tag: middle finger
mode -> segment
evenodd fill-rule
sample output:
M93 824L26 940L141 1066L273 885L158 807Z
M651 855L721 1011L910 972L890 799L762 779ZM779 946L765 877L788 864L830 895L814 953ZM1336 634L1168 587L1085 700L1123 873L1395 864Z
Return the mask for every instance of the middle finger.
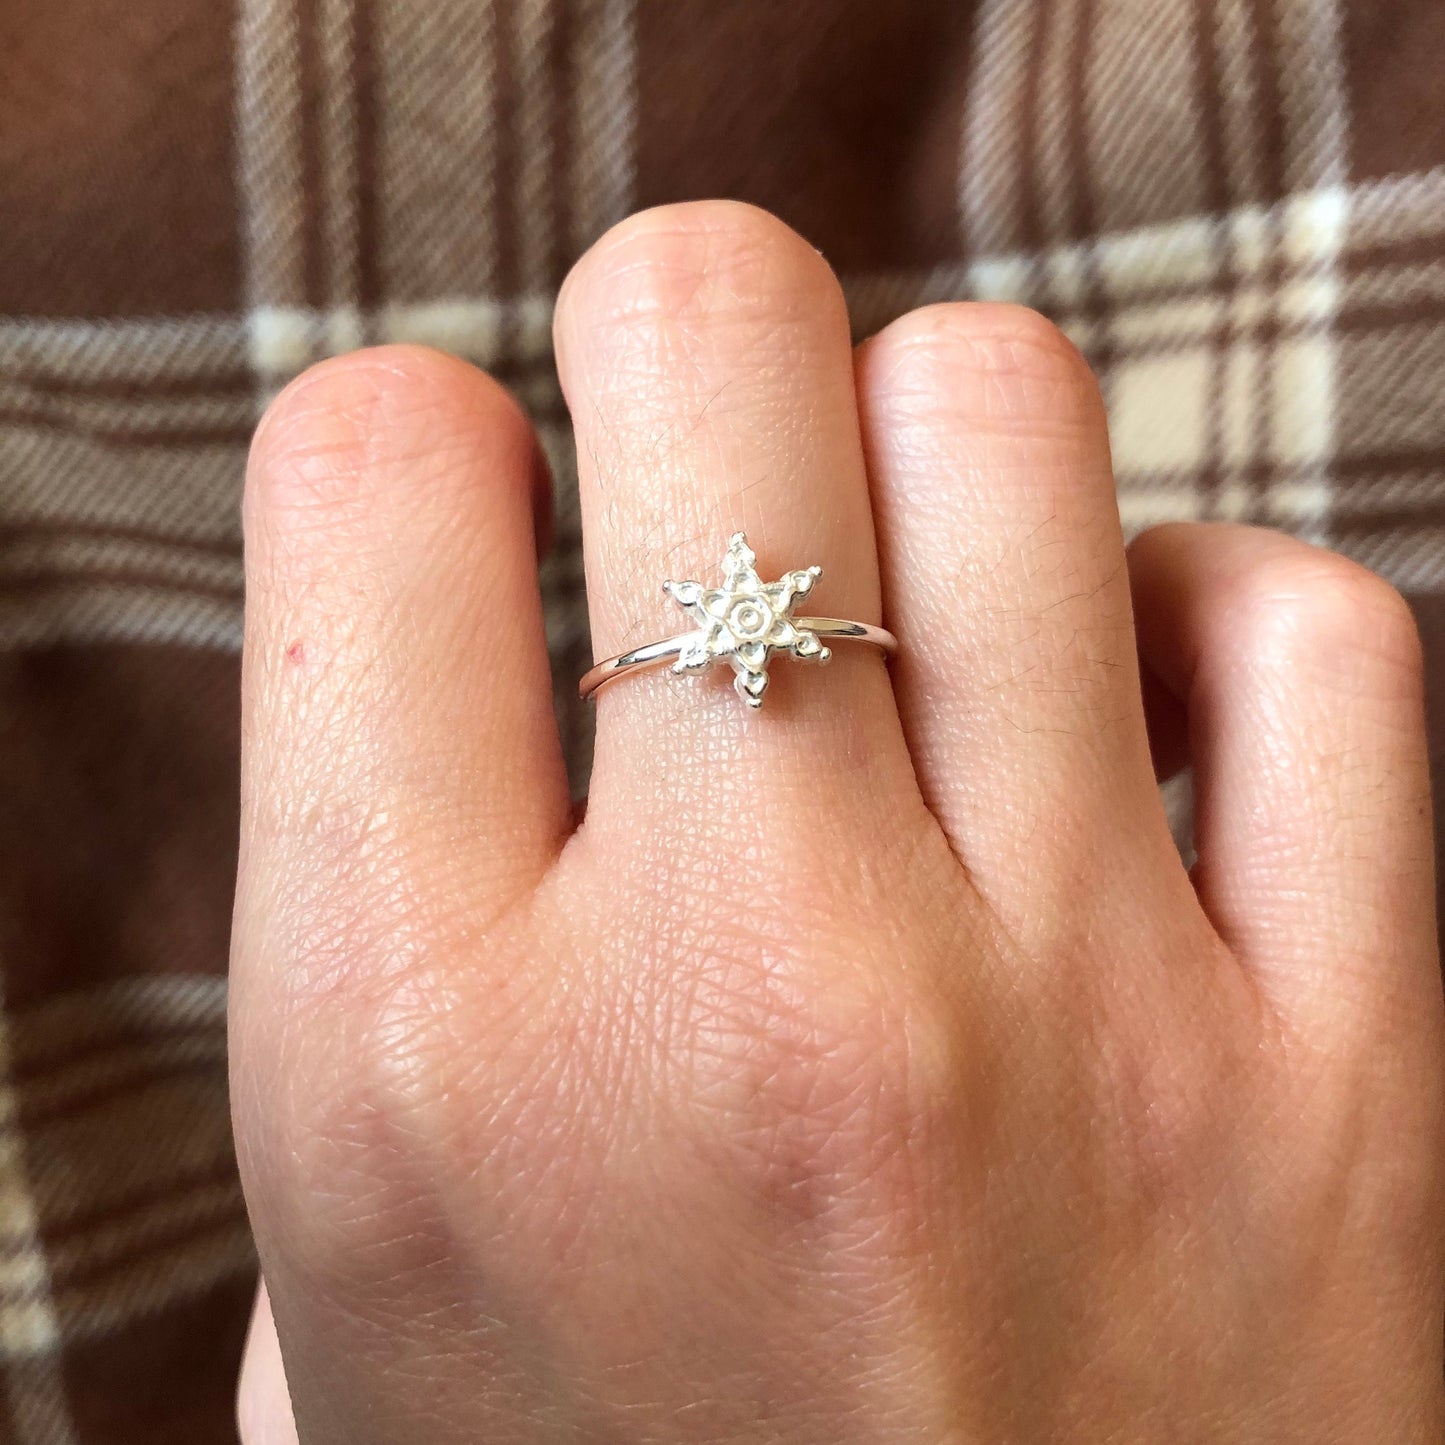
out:
M602 657L698 626L661 588L663 578L719 586L728 539L745 530L764 583L815 565L824 573L795 612L880 623L879 574L857 414L846 311L838 283L820 255L773 216L734 202L659 207L621 224L580 261L559 298L556 326L559 368L576 429L590 609L595 652ZM734 668L716 664L705 676L677 678L662 670L619 679L601 695L589 819L616 816L655 833L711 821L736 833L780 821L789 829L866 827L885 808L896 817L900 798L920 802L884 663L873 647L843 642L825 671L774 653L764 708L745 707L732 686Z

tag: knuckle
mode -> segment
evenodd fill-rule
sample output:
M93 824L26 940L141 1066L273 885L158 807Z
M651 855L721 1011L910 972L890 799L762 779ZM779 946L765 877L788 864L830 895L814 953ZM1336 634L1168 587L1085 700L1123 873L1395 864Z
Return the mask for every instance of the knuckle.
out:
M1216 1174L1221 1160L1228 1158L1237 1118L1259 1086L1250 1050L1212 1042L1205 1034L1193 1038L1183 1026L1168 1031L1168 1055L1159 1050L1159 1027L1140 1019L1132 1032L1118 1037L1102 1062L1094 1062L1092 1089L1085 1091L1085 1106L1093 1116L1110 1120L1106 1153L1109 1174L1119 1183L1124 1197L1147 1219L1177 1218L1196 1195L1201 1181Z
M804 315L824 298L843 316L842 294L828 265L814 248L771 213L739 201L707 201L663 206L638 213L612 228L577 262L563 286L558 305L559 316L578 319L585 328L638 329L670 322L775 319Z
M362 350L324 361L302 373L277 396L265 413L253 439L247 470L245 504L248 515L260 510L270 515L365 508L378 494L392 487L403 472L409 487L432 476L457 474L456 459L497 452L496 460L519 460L530 445L530 428L517 402L499 383L456 358L423 346L393 345ZM503 475L526 468L502 466L492 469Z
M1407 1023L1385 1034L1361 1035L1346 1042L1330 1041L1302 1028L1282 1039L1288 1048L1283 1090L1275 1115L1280 1135L1275 1145L1286 1164L1280 1174L1291 1183L1278 1200L1283 1231L1318 1227L1318 1199L1348 1194L1360 1217L1377 1221L1385 1247L1378 1259L1382 1266L1392 1259L1410 1273L1439 1236L1439 1203L1445 1168L1437 1143L1445 1123L1445 1089L1438 1066L1438 1041L1422 1046L1409 1040Z
M950 1065L950 1035L932 1011L879 986L831 980L826 988L801 984L794 997L780 996L777 977L738 978L734 969L720 1004L726 1018L688 1031L700 1039L727 1039L726 1048L711 1048L681 1061L693 1122L703 1153L726 1189L760 1201L768 1209L811 1220L856 1205L872 1218L908 1203L891 1185L911 1155L925 1147L936 1102L953 1093L942 1076Z
M865 370L889 411L952 423L961 419L1000 428L1016 422L1033 430L1048 426L1102 425L1103 405L1096 378L1078 348L1053 322L1030 308L1011 304L960 302L926 306L904 316L879 333L865 348Z
M290 999L267 1021L282 1040L257 1036L258 1018L240 1032L245 1045L238 1060L236 1126L239 1159L248 1190L262 1201L256 1224L287 1253L291 1266L353 1301L426 1269L445 1234L439 1191L456 1131L450 1100L454 1035L447 1011L457 1000L441 970L404 980L376 978L374 959L355 958L350 981L333 983L329 1001L315 997Z

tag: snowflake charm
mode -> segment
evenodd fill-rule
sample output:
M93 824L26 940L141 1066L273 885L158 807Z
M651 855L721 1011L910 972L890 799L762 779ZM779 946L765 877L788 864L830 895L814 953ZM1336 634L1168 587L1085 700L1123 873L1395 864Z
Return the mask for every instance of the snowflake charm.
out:
M710 589L695 581L664 582L663 589L698 621L701 629L688 639L671 670L676 674L702 671L722 658L730 662L735 672L734 687L748 707L760 708L769 680L767 669L770 654L785 650L798 659L826 662L831 654L813 632L795 623L790 613L797 602L809 593L822 574L818 566L788 573L776 583L763 584L756 570L756 555L748 546L743 532L732 535L724 561L725 585Z

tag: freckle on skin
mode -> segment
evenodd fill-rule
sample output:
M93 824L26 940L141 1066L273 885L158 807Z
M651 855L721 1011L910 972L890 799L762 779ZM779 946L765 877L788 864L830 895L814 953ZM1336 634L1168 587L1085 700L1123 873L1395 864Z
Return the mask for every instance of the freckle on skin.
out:
M297 666L305 661L305 649L302 641L297 640L290 643L285 654L287 661Z

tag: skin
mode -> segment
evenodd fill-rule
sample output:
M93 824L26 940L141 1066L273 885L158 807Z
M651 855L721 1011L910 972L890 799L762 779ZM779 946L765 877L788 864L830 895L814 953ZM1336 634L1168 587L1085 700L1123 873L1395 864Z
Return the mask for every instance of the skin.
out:
M589 607L599 657L679 629L662 577L713 577L727 535L745 528L765 574L821 563L815 610L890 625L904 643L895 664L845 644L825 671L780 660L762 712L742 708L723 667L701 679L632 678L601 695L590 806L575 823L553 720L535 565L542 471L527 422L500 386L460 362L410 347L361 352L312 369L275 401L255 439L246 492L244 818L233 971L234 1126L265 1277L239 1403L246 1445L426 1442L952 1442L1438 1441L1444 1428L1442 1018L1419 646L1406 606L1380 579L1340 558L1264 530L1176 524L1122 543L1101 403L1093 375L1060 333L1032 312L984 304L925 307L852 352L840 288L821 256L771 216L733 203L655 209L622 223L577 264L556 309L558 363L578 435ZM1196 769L1198 865L1186 873L1165 826L1154 770L1188 758Z

